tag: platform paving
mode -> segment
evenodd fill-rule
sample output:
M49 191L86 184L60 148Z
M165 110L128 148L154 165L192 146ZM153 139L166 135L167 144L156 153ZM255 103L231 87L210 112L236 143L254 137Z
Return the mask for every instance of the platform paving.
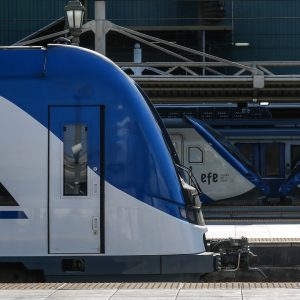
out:
M48 299L57 300L97 300L138 300L142 299L149 300L198 300L231 299L235 300L260 299L268 300L279 299L283 300L292 299L300 299L300 283L211 283L207 284L195 283L190 284L182 283L169 284L161 283L156 283L152 285L148 283L133 285L135 284L125 284L119 283L108 285L99 288L99 284L90 284L88 289L81 289L81 287L86 287L86 284L80 284L69 285L65 283L57 285L40 285L39 290L35 284L23 286L21 285L9 285L0 287L0 299L13 300L29 299L38 300L44 300ZM173 286L173 288L168 287Z
M254 239L287 239L291 238L300 240L300 222L298 221L288 222L282 221L275 223L273 223L268 220L264 221L260 221L259 225L254 221L235 221L231 222L227 221L209 222L208 226L208 231L206 234L206 239L234 238L239 238L243 236L247 237L249 240Z

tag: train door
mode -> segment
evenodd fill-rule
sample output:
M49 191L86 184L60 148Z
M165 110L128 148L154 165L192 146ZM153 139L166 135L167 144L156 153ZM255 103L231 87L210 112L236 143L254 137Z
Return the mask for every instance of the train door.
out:
M204 154L202 149L199 144L199 140L196 142L190 141L187 139L184 140L183 136L179 134L170 134L170 137L172 141L173 145L182 164L192 170L194 175L197 177L195 178L200 178L203 171ZM191 184L191 182L188 183Z
M278 197L278 189L281 183L285 178L285 143L236 143L235 145L239 150L252 164L252 165L261 176L264 180L269 186L271 191L270 197Z
M205 149L202 148L202 145L197 142L193 142L185 141L184 146L184 160L183 164L192 170L193 174L197 179L200 186L203 190L204 192L207 188L207 187L203 185L204 180L203 177L205 173L207 170L207 165L204 165L204 153Z
M197 175L200 179L200 176L203 166L204 155L202 150L199 145L199 141L195 142L191 142L188 140L183 141L183 136L179 134L170 134L170 137L172 141L173 145L182 164L187 167L191 169L196 177L197 179Z
M49 120L49 212L49 253L60 253L64 254L81 253L100 253L100 243L102 231L100 220L100 195L102 195L100 188L100 156L100 118L101 114L100 107L96 106L69 106L63 107L50 107Z

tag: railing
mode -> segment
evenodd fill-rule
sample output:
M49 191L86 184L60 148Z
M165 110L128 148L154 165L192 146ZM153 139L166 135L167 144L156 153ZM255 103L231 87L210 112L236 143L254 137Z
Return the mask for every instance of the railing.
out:
M170 80L174 79L183 81L192 80L204 81L217 80L224 81L228 79L232 81L245 81L252 82L252 86L254 90L263 89L265 86L265 80L282 80L286 82L300 81L300 61L267 61L261 62L257 61L247 62L234 62L174 43L117 25L106 20L103 20L103 27L105 32L112 31L117 32L142 44L149 46L170 56L175 61L171 62L142 62L142 57L137 62L119 62L118 65L127 73L134 78L141 80L154 80L158 78L166 80ZM30 40L20 41L16 45L27 45L66 34L69 30L66 30ZM95 21L90 21L83 26L83 32L90 31L95 31ZM189 59L190 55L194 56L195 60Z

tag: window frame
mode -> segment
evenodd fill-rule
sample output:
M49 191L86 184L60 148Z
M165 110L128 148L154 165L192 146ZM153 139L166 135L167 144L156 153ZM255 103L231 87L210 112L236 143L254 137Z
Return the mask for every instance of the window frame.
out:
M187 155L188 153L188 163L193 164L203 164L204 162L204 151L198 146L188 146L187 153L188 151ZM202 161L191 161L191 155L189 154L191 154L190 150L192 149L197 149L201 152L202 156Z

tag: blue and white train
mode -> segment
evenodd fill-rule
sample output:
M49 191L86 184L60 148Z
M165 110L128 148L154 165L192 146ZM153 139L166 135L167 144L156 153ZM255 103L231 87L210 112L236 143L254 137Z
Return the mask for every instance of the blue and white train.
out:
M0 266L17 263L29 270L42 270L45 277L67 274L103 275L172 274L184 273L195 274L210 272L216 269L215 254L206 251L204 238L207 230L203 220L197 190L185 182L185 177L159 118L151 105L131 79L110 61L97 53L72 46L51 45L46 48L36 47L26 48L1 48L0 53L0 133L1 139L0 154Z
M226 205L245 205L266 203L270 191L268 187L261 178L259 174L254 170L250 163L238 150L235 146L215 130L203 122L195 118L185 117L185 119L164 119L165 124L182 163L192 171L199 184L202 191L201 199L205 204Z
M283 195L283 188L291 178L291 172L300 159L300 121L299 117L300 113L300 106L297 102L292 104L271 104L267 107L254 104L246 107L235 104L185 105L156 105L157 110L163 118L173 126L174 120L180 118L184 115L192 116L197 119L203 120L208 125L216 130L232 144L233 144L247 161L268 187L270 191L267 198L269 203L275 204L277 203L285 205L292 202L287 201L289 197L286 190ZM293 197L292 203L299 203L300 196L296 193ZM181 127L177 126L177 134L180 134L181 130L185 130L186 124Z

